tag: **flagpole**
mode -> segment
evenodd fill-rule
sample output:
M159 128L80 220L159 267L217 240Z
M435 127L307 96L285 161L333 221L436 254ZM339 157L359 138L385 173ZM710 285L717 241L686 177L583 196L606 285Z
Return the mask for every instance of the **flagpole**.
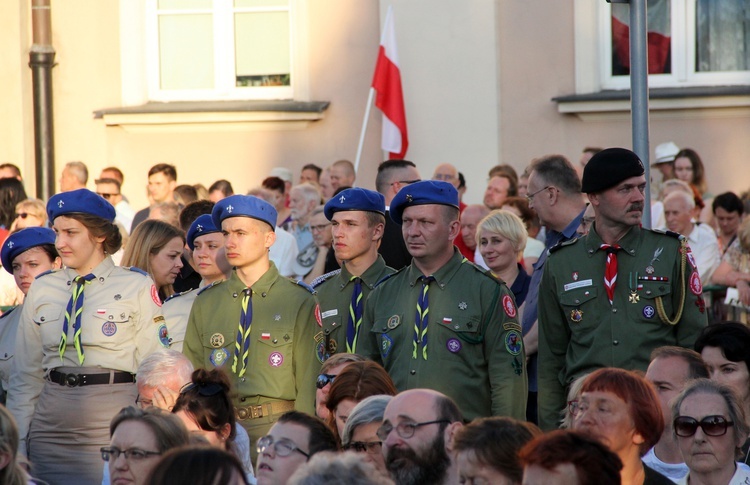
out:
M355 175L357 174L362 152L367 126L369 121L371 108L375 92L375 90L372 86L369 91L368 99L361 132L356 156L354 169Z

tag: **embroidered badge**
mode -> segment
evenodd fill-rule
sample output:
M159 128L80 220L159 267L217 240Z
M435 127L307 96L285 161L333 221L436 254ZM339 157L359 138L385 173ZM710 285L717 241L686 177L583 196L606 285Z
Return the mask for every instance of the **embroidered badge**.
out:
M692 293L696 295L702 295L702 285L697 271L693 271L690 277L689 281L689 285Z
M572 278L574 281L578 281L579 277L579 273L578 271L574 271L572 274Z
M328 350L329 354L335 354L338 347L337 346L337 341L334 339L330 339L328 345Z
M319 327L322 327L322 319L319 304L316 304L315 309L315 318ZM279 321L281 317L278 314L274 316L275 321Z
M228 356L228 352L222 348L214 349L211 353L209 357L210 362L216 367L221 367L227 360Z
M393 346L393 342L392 338L385 334L381 335L381 341L380 350L382 358L386 358L389 354Z
M468 307L466 302L464 301L462 301L458 303L458 308L461 310L466 310L467 308Z
M503 323L503 329L506 331L510 330L514 330L520 332L522 331L521 325L516 322L507 322Z
M168 331L166 324L163 324L159 326L158 331L158 336L161 343L165 348L169 348L170 342Z
M453 353L457 353L461 350L462 346L461 342L457 339L456 338L452 338L447 341L446 346L449 352Z
M511 318L515 318L517 314L514 301L513 301L512 297L508 295L504 295L502 301L503 307L506 314Z
M323 311L321 315L323 319L334 316L337 316L338 314L338 309L333 309L324 312Z
M388 319L387 324L388 329L394 329L399 326L400 322L400 318L399 315L393 315Z
M158 291L154 284L151 287L151 295L152 299L157 306L161 307L162 303L159 297Z
M213 348L218 348L223 347L225 340L223 334L219 333L214 333L210 338L210 343Z
M271 334L269 333L264 333L266 332L262 333L261 334L261 339L264 340L270 340L271 336Z
M324 337L322 332L318 332L314 337L315 345L316 356L318 360L321 364L327 359L327 355L325 346Z
M655 272L655 268L653 266L649 265L645 268L645 272L650 275L654 273Z
M450 325L448 324L452 323L452 318L450 317L445 317L442 319L442 323L446 325Z
M632 289L629 295L629 302L634 304L639 302L640 297L636 291L632 291Z
M579 309L573 309L570 314L570 318L572 322L576 323L580 323L582 320L583 315L583 311Z
M514 357L514 361L512 364L513 370L514 368L514 373L518 376L522 375L523 366L520 362L517 357Z
M117 327L115 323L110 321L106 322L102 325L102 332L105 336L109 337L114 335L117 331Z
M688 248L687 258L689 262L694 269L697 268L696 260L695 260L691 250L689 249Z
M653 306L649 305L648 305L643 308L642 312L644 317L650 319L655 315L655 310Z
M284 359L283 355L279 352L275 352L271 353L268 360L269 364L273 367L280 367L283 363Z
M517 355L521 353L522 347L522 339L520 333L516 331L512 330L506 334L505 341L505 346L507 351L512 355Z
M568 283L563 286L564 291L568 291L579 288L584 287L593 286L593 280L591 279L587 279L585 280L577 281L572 283Z

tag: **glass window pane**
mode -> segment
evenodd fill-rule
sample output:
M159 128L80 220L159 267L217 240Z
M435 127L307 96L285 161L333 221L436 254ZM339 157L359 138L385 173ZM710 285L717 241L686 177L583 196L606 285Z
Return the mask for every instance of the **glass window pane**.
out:
M238 86L290 86L290 45L289 16L288 12L258 12L235 14L236 82Z
M158 0L157 5L157 9L183 10L206 9L213 9L213 0Z
M648 0L647 6L648 68L649 74L662 74L671 73L671 33L670 0ZM630 7L626 4L612 4L612 76L629 75L630 69L629 26Z
M698 0L696 7L696 70L700 72L711 71L742 71L750 69L750 0Z
M288 7L289 3L289 0L234 0L234 6L238 8L262 7L266 7L270 6L279 7L279 6Z
M160 78L161 89L169 90L182 89L209 89L214 87L213 23L211 14L200 15L163 15L159 17Z

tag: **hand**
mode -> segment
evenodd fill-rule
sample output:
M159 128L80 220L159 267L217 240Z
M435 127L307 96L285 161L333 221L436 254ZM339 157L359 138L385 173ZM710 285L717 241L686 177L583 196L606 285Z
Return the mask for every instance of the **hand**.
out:
M159 386L154 390L152 401L152 405L161 409L171 412L180 393L163 386Z
M739 298L741 303L746 306L750 306L750 285L746 281L741 280L737 282L737 289L739 294Z

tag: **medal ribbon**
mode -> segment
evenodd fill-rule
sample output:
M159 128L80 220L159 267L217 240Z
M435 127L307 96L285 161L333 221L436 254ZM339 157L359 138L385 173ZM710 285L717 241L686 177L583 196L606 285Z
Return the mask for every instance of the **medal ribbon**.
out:
M353 276L349 279L355 283L349 308L349 314L346 339L347 353L355 353L357 341L357 337L362 320L363 308L362 281L360 277Z
M427 277L423 276L420 279L422 283L422 290L419 296L416 309L416 314L414 330L413 353L412 358L417 360L417 352L419 344L422 343L422 358L427 361L427 343L428 318L429 306L428 293L430 283L436 279L432 276Z
M607 254L604 281L606 292L611 306L613 303L614 293L617 277L617 259L616 252L622 248L618 245L602 244L599 249L606 250Z
M85 359L84 352L81 342L81 314L83 309L84 293L85 285L95 278L95 275L90 273L84 276L77 275L73 280L73 292L66 308L61 337L58 350L62 362L67 346L67 335L71 319L73 319L74 343L78 358L79 364L82 365Z
M234 358L232 367L232 371L236 373L239 377L243 377L246 372L249 353L251 324L252 324L252 304L251 300L252 290L246 287L243 291L243 295L241 303L241 313L238 327L238 331L235 346ZM239 359L242 359L242 365L240 371L236 372Z

